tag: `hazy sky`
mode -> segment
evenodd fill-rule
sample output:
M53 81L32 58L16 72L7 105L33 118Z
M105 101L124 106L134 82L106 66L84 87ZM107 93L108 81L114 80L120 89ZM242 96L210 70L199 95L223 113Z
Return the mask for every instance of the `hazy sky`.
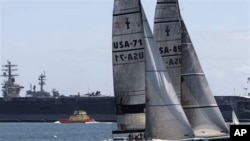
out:
M112 20L113 0L0 0L0 61L1 65L7 64L7 59L18 66L18 73L20 76L16 78L17 82L25 87L21 92L22 97L25 95L26 90L30 89L30 84L38 85L38 76L45 71L47 76L45 89L50 92L54 87L61 93L65 95L76 94L79 92L82 94L89 92L100 90L103 95L113 95L112 58L111 54L112 44ZM186 24L202 66L214 95L238 95L244 93L243 87L250 89L250 83L247 84L247 77L250 77L250 4L249 0L179 0L182 15ZM141 0L149 21L152 27L156 0ZM0 81L3 82L4 78L1 76Z

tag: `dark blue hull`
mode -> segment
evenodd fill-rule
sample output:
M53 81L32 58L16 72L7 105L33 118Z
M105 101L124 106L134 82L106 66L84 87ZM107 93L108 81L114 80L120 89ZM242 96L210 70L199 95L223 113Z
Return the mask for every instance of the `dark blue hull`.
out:
M234 110L235 113L237 117L240 122L250 122L250 97L238 96L215 96L215 98L217 102L225 120L226 121L231 122L232 120L232 111Z
M0 101L0 121L23 121L32 122L36 121L38 122L42 121L51 122L56 121L63 118L67 118L72 115L75 110L85 110L89 116L94 118L98 121L113 122L116 120L115 112L114 97L72 97L50 98L31 98L25 97L27 98L13 98L9 100L1 98Z
M71 97L49 98L39 98L23 97L21 98L16 98L8 99L0 98L0 122L53 122L63 118L67 118L76 110L85 110L89 116L94 118L98 121L107 122L116 122L115 107L115 102L114 97ZM230 122L232 119L232 110L234 110L240 122L250 122L250 99L245 97L235 96L214 96L218 104L223 116L226 121Z

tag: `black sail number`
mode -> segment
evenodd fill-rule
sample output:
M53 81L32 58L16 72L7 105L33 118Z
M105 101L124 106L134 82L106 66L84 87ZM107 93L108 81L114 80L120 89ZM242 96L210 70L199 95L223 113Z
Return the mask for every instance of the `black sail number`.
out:
M159 51L161 55L172 54L182 53L181 52L181 46L177 46L169 47L165 46L167 47L159 47Z
M114 53L113 57L114 63L123 63L136 62L141 60L145 57L144 56L143 50L138 50L140 51L132 51L122 52Z
M142 39L137 39L139 40L135 40L127 41L129 40L123 41L117 41L113 42L113 49L124 49L134 47L141 47L142 45Z

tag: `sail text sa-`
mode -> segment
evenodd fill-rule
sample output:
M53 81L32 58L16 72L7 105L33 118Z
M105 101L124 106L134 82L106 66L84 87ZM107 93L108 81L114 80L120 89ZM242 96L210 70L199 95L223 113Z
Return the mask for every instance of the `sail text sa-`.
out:
M173 46L172 48L170 47L159 47L159 50L161 55L176 54L181 54L181 46Z
M181 63L181 47L182 46L178 45L179 46L175 45L171 47L164 46L166 47L159 47L159 52L162 57L165 64L167 68L172 67L180 67Z

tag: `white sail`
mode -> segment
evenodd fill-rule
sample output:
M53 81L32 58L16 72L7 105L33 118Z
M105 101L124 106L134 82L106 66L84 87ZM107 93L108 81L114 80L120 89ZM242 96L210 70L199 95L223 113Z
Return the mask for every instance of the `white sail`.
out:
M232 114L232 125L239 125L240 123L233 109Z
M184 22L182 22L182 68L181 73L182 71L181 78L181 102L185 112L192 127L196 137L211 137L228 135L228 129L220 111L207 81L192 43L187 30L185 26Z
M114 0L113 19L113 24L112 39L113 45L112 49L113 63L113 75L114 91L116 108L117 120L117 124L118 130L124 131L129 130L145 129L145 72L144 49L145 44L144 41L143 29L141 21L140 0Z
M176 94L165 66L161 57L156 47L156 43L155 42L144 11L142 9L143 24L145 35L145 40L146 46L145 50L146 72L146 131L146 135L148 138L159 139L177 140L181 139L192 138L193 136L193 132L188 121Z
M227 135L228 130L208 85L192 44L185 27L184 23L180 24L183 32L181 38L182 45L181 52L181 72L178 77L182 81L176 81L173 83L181 83L181 87L177 86L181 89L181 105L175 90L173 84L169 75L165 64L158 50L146 17L141 5L140 0L115 0L114 4L113 21L113 46L112 50L113 64L114 88L116 101L117 115L117 122L118 130L123 131L128 131L145 128L147 138L166 140L184 140L192 138L194 136L203 138L206 137L214 137ZM167 0L167 3L176 4L174 9L178 11L176 1L172 0ZM180 28L176 21L175 26L171 27L176 33ZM145 103L146 105L146 128L145 125ZM175 39L180 41L178 34L172 33L177 35ZM178 58L180 54L173 54ZM185 109L184 113L182 105ZM164 1L159 2L164 4ZM177 40L176 46L179 42ZM162 34L161 32L158 36Z
M194 131L196 137L201 137L216 136L225 135L228 131L226 125L222 116L215 101L201 67L199 61L187 32L183 21L182 21L179 9L178 0L157 0L157 4L156 9L154 25L154 34L157 45L173 83L174 87L177 92L178 96L180 96L181 102L190 123ZM181 25L181 21L183 22Z
M180 86L181 62L181 29L179 8L177 2L179 1L175 0L157 0L157 3L155 11L154 24L154 37L159 51L172 81L173 86L179 98L180 98L180 90L181 90Z

